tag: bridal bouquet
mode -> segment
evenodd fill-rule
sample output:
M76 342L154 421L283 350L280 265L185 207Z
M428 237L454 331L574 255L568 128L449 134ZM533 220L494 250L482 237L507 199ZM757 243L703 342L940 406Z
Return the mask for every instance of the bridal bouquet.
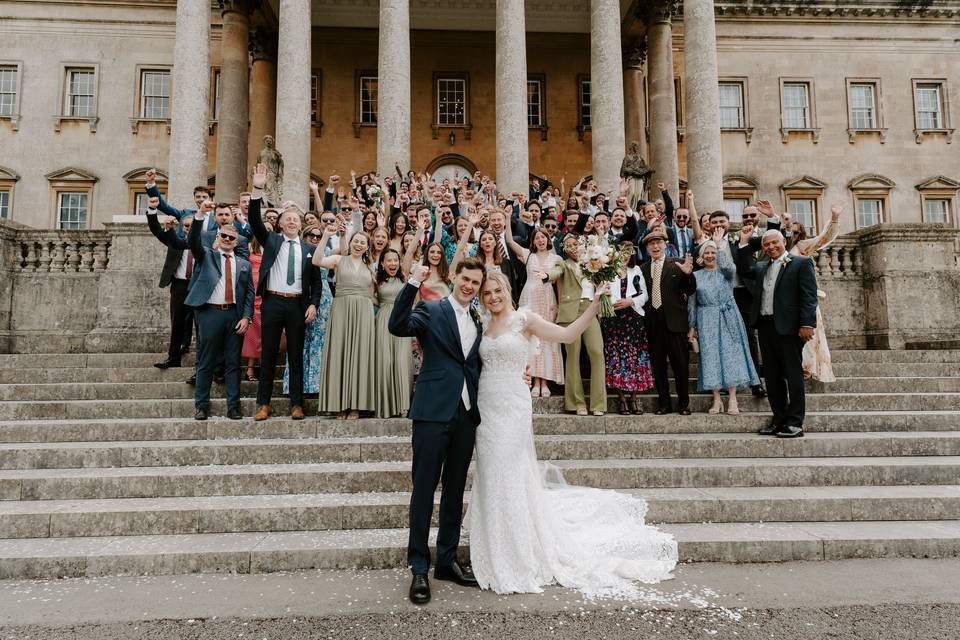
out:
M370 185L366 187L366 191L369 197L376 201L382 201L383 197L383 192L381 188L377 185Z
M626 273L626 264L631 252L627 250L622 250L614 246L607 246L594 236L580 239L580 255L579 264L583 276L596 286L612 282ZM614 317L614 310L608 293L601 298L598 316L602 318Z

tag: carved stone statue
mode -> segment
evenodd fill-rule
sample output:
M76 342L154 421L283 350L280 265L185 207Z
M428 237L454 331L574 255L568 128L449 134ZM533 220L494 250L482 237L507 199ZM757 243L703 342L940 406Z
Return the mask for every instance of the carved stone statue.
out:
M628 187L627 197L629 205L635 208L643 196L645 183L654 172L647 164L639 152L639 143L631 142L622 163L620 172L621 178L627 181Z
M258 164L262 163L266 165L268 174L264 194L265 200L269 206L278 206L282 200L283 192L283 179L284 163L282 155L275 147L275 139L271 135L266 135L263 140L264 146L259 152L256 160Z

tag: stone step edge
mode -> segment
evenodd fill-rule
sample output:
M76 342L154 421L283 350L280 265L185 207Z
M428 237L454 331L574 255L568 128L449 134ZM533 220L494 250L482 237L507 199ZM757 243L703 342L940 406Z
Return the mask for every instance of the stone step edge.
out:
M0 541L0 579L31 578L90 577L108 575L152 575L192 573L256 573L308 569L361 568L402 568L406 563L407 529L375 529L266 533L187 534L157 536L26 539ZM757 562L892 557L951 557L960 555L960 520L940 521L907 521L722 523L663 525L657 528L674 536L678 543L680 562ZM469 557L468 540L463 539L460 549L461 558Z

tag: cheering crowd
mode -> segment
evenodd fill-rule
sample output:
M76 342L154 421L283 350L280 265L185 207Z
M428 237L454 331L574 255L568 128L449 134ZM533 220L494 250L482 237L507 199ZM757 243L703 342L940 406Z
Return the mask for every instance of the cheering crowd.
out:
M613 315L592 320L582 337L567 345L542 342L528 364L532 397L547 397L563 388L565 410L580 415L604 415L608 389L618 394L621 415L643 413L635 394L655 388L659 414L690 415L688 383L690 352L698 353L697 389L714 395L709 413L738 413L737 390L768 397L775 417L765 433L787 438L803 435L803 379L833 380L811 255L835 238L841 206L832 206L830 224L815 238L764 199L744 209L737 232L725 211L697 212L694 193L685 192L685 207L677 208L663 183L655 200L630 202L626 181L618 193L602 194L592 180L582 180L570 189L532 179L527 193L500 193L491 178L481 175L436 181L428 174L397 170L397 176L352 175L348 183L333 174L324 187L311 182L312 206L264 202L267 168L258 164L252 175L252 192L215 202L205 187L194 189L194 209L177 209L162 199L152 170L147 176L149 229L168 248L159 286L170 288L170 341L167 359L156 367L178 367L196 329L195 418L208 418L212 380L225 383L229 418L240 419L240 378L258 382L256 421L269 419L276 376L281 375L294 419L303 419L303 397L317 396L320 413L345 418L405 416L422 357L414 339L391 335L388 322L396 296L408 281L417 282L420 300L436 300L449 296L455 275L466 268L501 273L509 283L514 303L560 325L570 325L588 309L596 288L584 275L581 259L588 247L615 247L629 257L610 287ZM589 363L589 408L585 397L581 365ZM469 313L484 315L476 299ZM673 373L675 402L670 393L670 369Z

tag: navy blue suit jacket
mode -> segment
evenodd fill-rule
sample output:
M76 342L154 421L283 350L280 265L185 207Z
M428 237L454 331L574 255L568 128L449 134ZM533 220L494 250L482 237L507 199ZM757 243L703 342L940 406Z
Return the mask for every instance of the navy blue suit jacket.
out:
M774 322L777 333L782 336L797 336L801 327L816 327L817 287L815 267L811 258L799 256L790 256L790 261L780 268L774 290ZM751 265L749 261L751 255L741 251L737 257L737 266L739 275L752 285L753 300L749 319L752 326L756 325L760 317L764 277L771 264L770 260L764 260Z
M189 244L195 261L194 276L185 303L186 305L197 308L207 304L222 274L218 251L204 245L201 239L200 225L192 225L189 236ZM238 321L243 317L252 319L254 310L254 290L252 278L252 268L249 262L235 254L236 286L234 293L236 315Z
M197 213L197 209L177 209L165 201L155 185L146 188L146 193L151 197L157 197L159 200L158 211L167 215L174 217L178 220L182 220L184 216L193 216ZM244 253L248 257L249 253L246 240L253 236L252 231L249 225L244 225L235 220L234 224L238 231L244 239L243 241ZM207 216L204 226L204 231L215 231L219 228L216 220L211 216Z
M167 247L167 251L159 282L159 287L163 288L170 285L182 258L183 251L189 250L188 240L174 229L164 229L157 219L157 216L147 213L147 220L149 229L156 238Z
M413 308L413 304L419 289L408 283L397 296L389 322L389 330L393 335L401 337L416 337L423 352L423 365L418 377L409 415L413 421L448 423L453 417L461 400L462 389L465 381L471 404L470 417L475 426L480 423L477 399L481 363L479 351L483 327L475 320L477 331L476 339L468 355L464 358L456 315L448 300L422 301Z

